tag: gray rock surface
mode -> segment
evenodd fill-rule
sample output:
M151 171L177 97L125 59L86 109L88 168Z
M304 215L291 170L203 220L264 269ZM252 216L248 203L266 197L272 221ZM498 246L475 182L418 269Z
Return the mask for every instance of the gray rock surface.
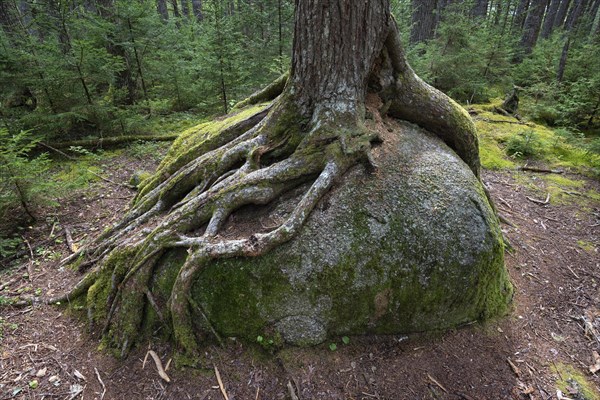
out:
M512 294L503 259L503 248L498 223L477 180L466 165L440 140L413 125L403 123L375 152L379 169L371 174L361 165L351 170L313 212L306 226L298 237L262 257L220 260L204 270L194 287L194 297L203 309L214 328L222 334L255 340L258 335L271 340L301 345L317 344L332 336L371 333L406 333L418 331L444 329L503 313ZM284 216L295 204L292 198L270 207L269 212ZM242 215L236 221L257 218L257 214ZM172 255L171 262L178 262L182 256ZM204 320L198 316L200 327Z

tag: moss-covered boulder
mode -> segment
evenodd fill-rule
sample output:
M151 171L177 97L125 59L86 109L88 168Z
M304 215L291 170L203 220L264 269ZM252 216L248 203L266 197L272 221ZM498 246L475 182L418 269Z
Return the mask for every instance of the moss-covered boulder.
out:
M440 140L415 126L405 123L396 126L375 153L378 169L370 173L363 165L353 168L313 212L299 236L262 257L225 259L214 262L201 273L193 289L197 327L209 333L207 321L222 335L254 340L259 336L266 338L281 338L289 343L300 345L318 344L330 336L371 333L404 333L448 328L497 315L505 310L513 292L503 262L503 245L497 220L478 181L469 168ZM235 214L232 226L273 225L276 221L262 221L261 217L275 215L284 218L298 200L292 194L264 211L248 208ZM168 298L169 288L186 253L171 252L163 259L152 290ZM300 187L295 195L302 195L304 187Z

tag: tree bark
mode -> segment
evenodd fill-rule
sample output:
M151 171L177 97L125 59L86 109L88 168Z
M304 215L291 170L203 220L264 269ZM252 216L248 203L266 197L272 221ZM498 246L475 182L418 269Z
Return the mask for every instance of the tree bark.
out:
M555 17L554 22L554 29L560 28L563 27L566 17L571 1L572 0L561 0L561 2Z
M516 9L515 14L513 21L513 30L519 32L523 29L523 27L529 8L530 0L520 0L518 4Z
M489 4L489 0L476 0L473 8L471 13L474 17L479 18L483 18L487 16L487 12Z
M164 22L168 21L169 16L168 14L168 10L166 0L157 0L156 7L157 7L157 11L161 19Z
M310 118L312 109L317 115L329 111L341 111L350 115L356 114L364 102L366 91L365 85L375 59L380 53L387 35L390 18L389 6L385 0L372 0L368 2L354 2L344 5L326 0L297 0L295 21L291 76L294 95L303 115Z
M193 13L196 18L199 22L203 20L204 16L203 15L203 11L202 0L192 0L192 7Z
M545 39L549 38L553 31L555 25L555 21L556 17L561 1L559 0L550 0L550 5L549 3L548 9L545 16L541 33L541 37Z
M536 44L542 21L542 20L547 2L547 0L532 0L525 23L521 40L521 46L525 54L530 54L535 44Z
M435 0L412 0L412 23L410 37L410 43L415 44L432 39L435 31L435 8L436 4Z

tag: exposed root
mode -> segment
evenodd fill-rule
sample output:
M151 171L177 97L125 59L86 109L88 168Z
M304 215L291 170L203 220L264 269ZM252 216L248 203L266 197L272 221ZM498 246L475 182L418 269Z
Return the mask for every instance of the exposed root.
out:
M377 167L371 155L371 144L380 139L363 126L364 115L341 112L336 116L333 108L326 108L331 123L300 113L286 74L265 89L246 100L238 107L273 100L272 104L256 106L248 116L230 123L225 119L220 130L209 134L198 131L202 139L187 147L185 140L176 141L171 151L175 156L160 166L157 172L143 187L129 210L120 222L100 235L95 241L67 258L65 262L80 260L82 268L93 265L91 270L68 294L49 300L32 299L18 304L70 302L74 298L85 298L91 327L102 327L102 335L109 345L120 349L122 355L127 354L143 327L145 309L153 312L187 354L196 353L197 341L192 322L193 310L200 310L210 328L210 321L191 297L192 287L200 272L214 259L260 256L296 236L318 202L347 169L362 161ZM444 139L479 177L479 160L474 127L467 113L451 100L419 79L407 64L400 44L397 30L393 26L372 72L370 87L384 102L381 112L417 123ZM220 234L229 217L243 206L267 204L288 191L306 182L313 183L284 222L266 232L257 232L234 239L224 239ZM187 248L188 256L178 271L168 299L157 297L151 291L152 277L163 255L176 248Z

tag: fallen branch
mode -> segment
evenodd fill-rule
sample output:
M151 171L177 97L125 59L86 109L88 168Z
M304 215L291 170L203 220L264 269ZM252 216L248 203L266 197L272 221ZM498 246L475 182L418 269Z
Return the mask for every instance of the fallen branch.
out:
M220 390L225 400L229 400L229 398L224 387L218 368L217 369L216 364L214 367L215 373L218 383Z
M524 125L530 127L534 127L535 125L531 123L528 123L520 121L514 121L498 120L486 118L475 118L478 120L491 123L502 123L511 124Z
M526 165L517 168L518 170L534 172L545 173L563 174L565 172L562 170L557 170L541 168L534 167L530 167Z
M548 193L546 198L544 201L538 200L528 196L526 196L526 199L537 204L543 205L547 205L549 203L550 197L550 193Z
M102 380L100 375L97 369L98 368L94 368L94 370L96 374L97 378L101 385L103 389L102 393L101 394L100 400L103 400L104 397L106 392L106 387L103 381Z
M171 382L170 378L169 377L164 370L160 359L156 353L152 350L149 350L148 353L153 359L154 361L160 377L167 382Z

